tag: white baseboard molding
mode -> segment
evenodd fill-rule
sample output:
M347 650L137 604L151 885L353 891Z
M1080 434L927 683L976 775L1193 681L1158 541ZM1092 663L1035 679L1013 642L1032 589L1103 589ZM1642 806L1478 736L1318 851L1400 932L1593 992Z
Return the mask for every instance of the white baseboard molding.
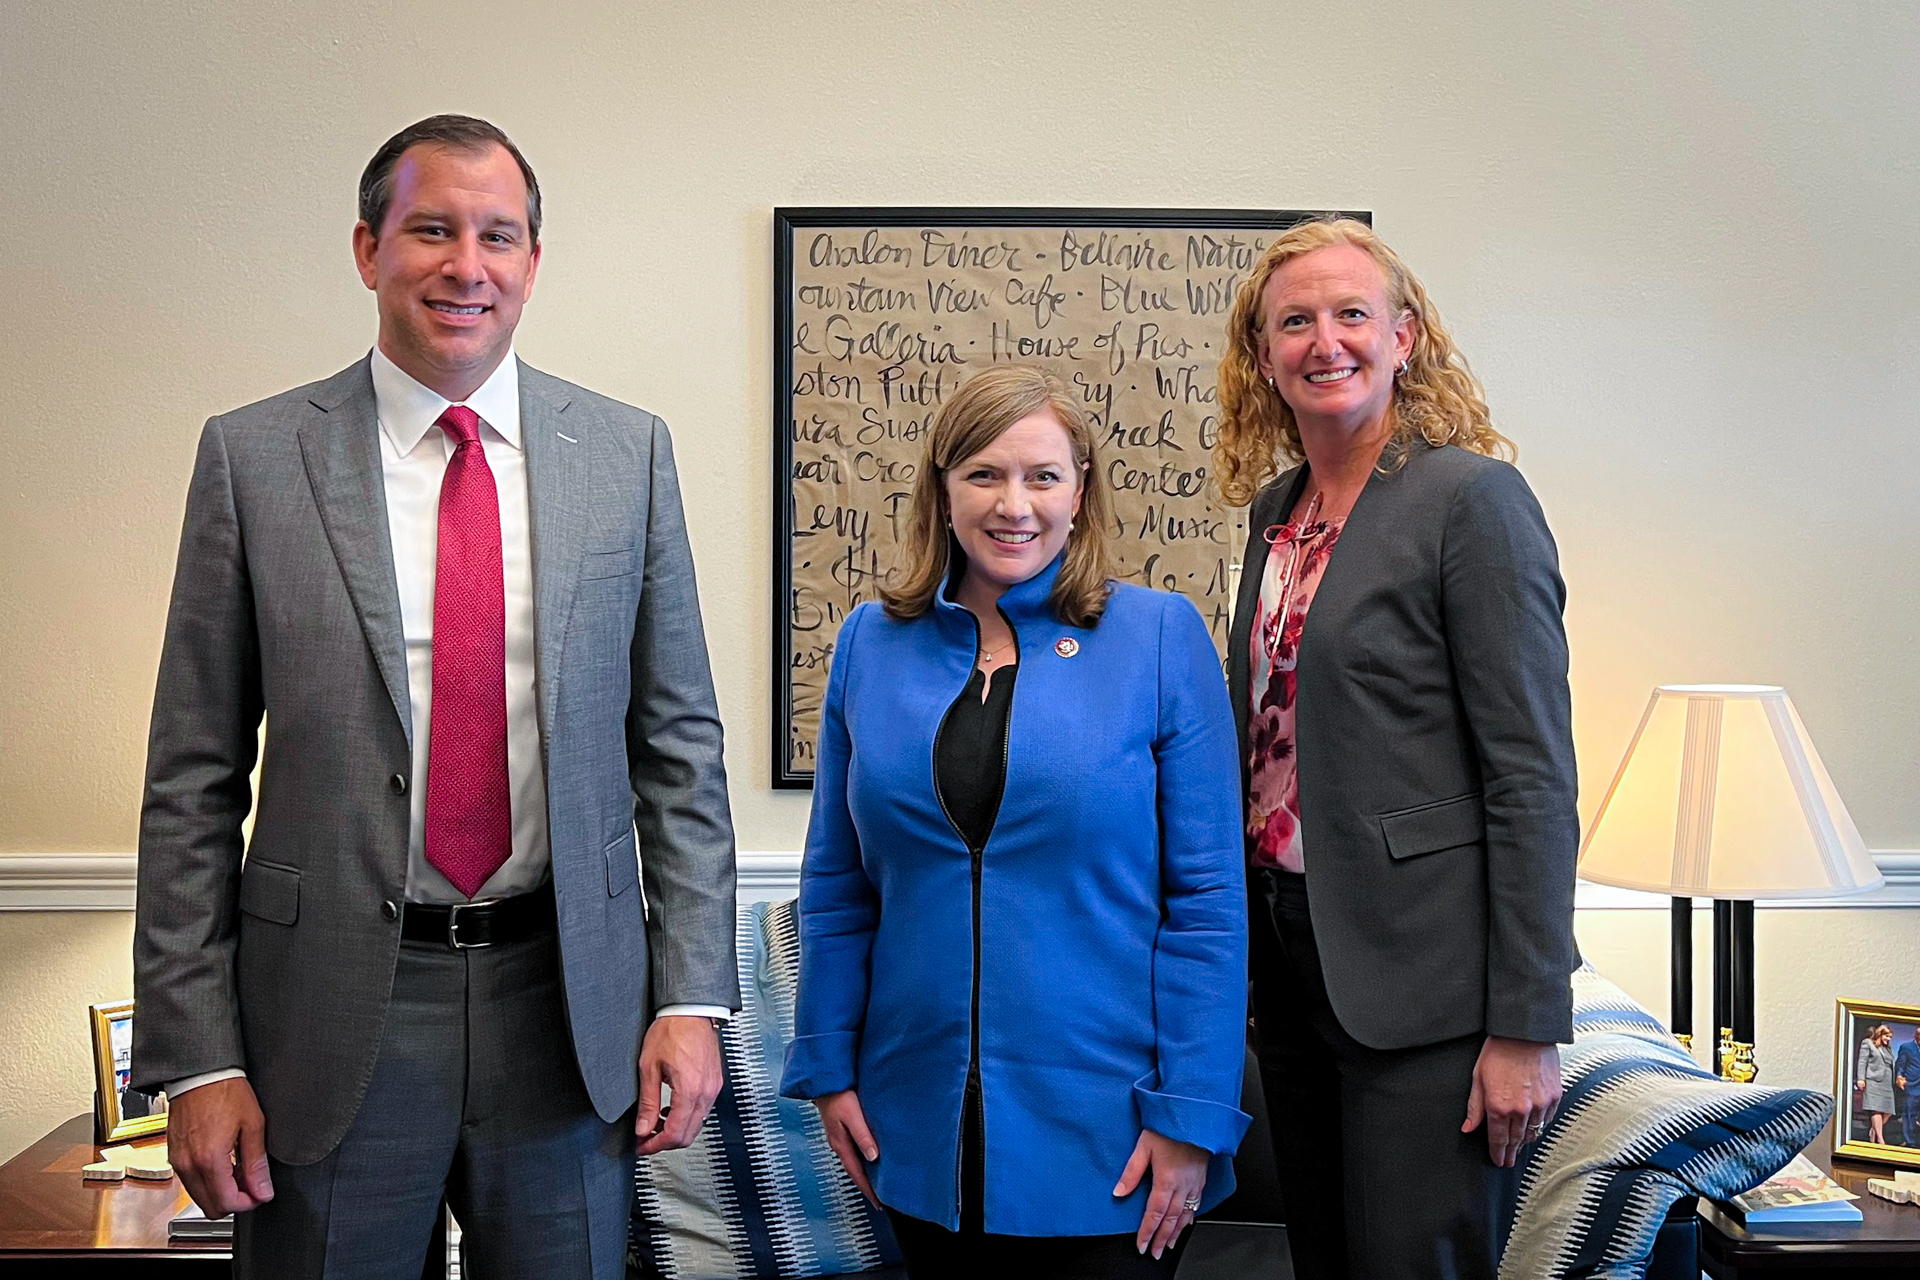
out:
M0 910L80 911L133 909L136 859L133 853L72 853L68 854L0 853Z
M797 892L802 854L796 851L757 852L741 851L736 854L737 880L742 889L766 889L789 888Z
M134 907L135 855L131 853L0 853L0 911L128 911ZM1920 908L1920 850L1887 850L1873 854L1887 881L1881 889L1849 898L1759 903L1762 908ZM740 888L755 897L772 897L771 891L797 888L801 855L793 851L742 851L736 856ZM1576 907L1583 909L1667 909L1668 898L1582 882L1576 888Z

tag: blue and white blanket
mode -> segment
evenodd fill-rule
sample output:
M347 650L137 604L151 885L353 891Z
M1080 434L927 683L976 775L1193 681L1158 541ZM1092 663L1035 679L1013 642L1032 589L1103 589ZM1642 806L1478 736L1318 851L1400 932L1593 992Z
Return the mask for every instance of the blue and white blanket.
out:
M863 1271L901 1263L888 1223L859 1195L828 1146L814 1105L777 1096L785 1046L792 1036L799 942L793 902L742 904L735 925L744 1008L723 1029L721 1040L727 1083L693 1146L638 1161L629 1255L629 1275L670 1280L784 1280Z
M1757 1186L1818 1136L1835 1108L1832 1097L1810 1090L1733 1084L1702 1068L1651 1014L1588 966L1573 974L1575 1043L1561 1048L1564 1095L1559 1113L1528 1156L1514 1225L1499 1273L1500 1280L1639 1280L1668 1209L1685 1195L1725 1199Z

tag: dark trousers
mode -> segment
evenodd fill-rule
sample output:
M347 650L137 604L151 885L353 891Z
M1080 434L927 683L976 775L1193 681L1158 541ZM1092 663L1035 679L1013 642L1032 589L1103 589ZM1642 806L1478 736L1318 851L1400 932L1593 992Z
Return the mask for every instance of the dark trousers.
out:
M457 951L438 943L403 942L375 1065L359 1111L340 1146L316 1164L296 1166L270 1161L275 1200L235 1220L235 1277L419 1280L443 1196L463 1228L466 1274L477 1280L524 1277L612 1280L622 1275L633 1184L634 1138L631 1114L610 1125L599 1119L586 1095L566 1027L556 934L549 930L505 945Z
M1304 876L1258 870L1252 897L1252 964L1256 1041L1297 1280L1493 1280L1517 1192L1518 1169L1502 1170L1489 1161L1484 1128L1462 1135L1472 1075L1485 1036L1479 1034L1411 1049L1375 1051L1347 1035L1330 1004L1310 917Z
M1920 1147L1920 1090L1908 1090L1900 1098L1902 1105L1901 1126L1902 1140L1907 1147Z
M988 1234L983 1229L984 1147L981 1100L977 1081L970 1079L963 1104L960 1225L959 1232L889 1209L888 1216L912 1280L1001 1280L1030 1276L1061 1280L1172 1280L1191 1229L1157 1259L1138 1251L1135 1235L1036 1237Z

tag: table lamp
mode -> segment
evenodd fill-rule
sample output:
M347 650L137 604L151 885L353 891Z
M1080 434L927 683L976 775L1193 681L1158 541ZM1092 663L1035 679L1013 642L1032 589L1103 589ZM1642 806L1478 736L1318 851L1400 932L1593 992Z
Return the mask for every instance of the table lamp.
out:
M1672 1030L1690 1047L1692 1038L1692 898L1714 899L1714 1068L1730 1080L1754 1079L1754 900L1838 897L1873 889L1883 881L1788 696L1781 687L1752 685L1666 685L1656 689L1581 846L1577 870L1583 880L1672 896Z

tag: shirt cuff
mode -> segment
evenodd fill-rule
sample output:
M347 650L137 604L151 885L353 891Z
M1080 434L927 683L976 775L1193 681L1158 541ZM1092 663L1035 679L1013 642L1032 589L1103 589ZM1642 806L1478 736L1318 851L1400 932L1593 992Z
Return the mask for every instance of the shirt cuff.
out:
M224 1080L238 1078L244 1079L246 1074L242 1068L228 1068L190 1076L164 1085L162 1090L171 1099L178 1098L181 1094L204 1085Z
M671 1004L662 1007L654 1013L655 1018L670 1016L692 1016L709 1018L722 1022L729 1021L732 1011L725 1006L696 1004Z

